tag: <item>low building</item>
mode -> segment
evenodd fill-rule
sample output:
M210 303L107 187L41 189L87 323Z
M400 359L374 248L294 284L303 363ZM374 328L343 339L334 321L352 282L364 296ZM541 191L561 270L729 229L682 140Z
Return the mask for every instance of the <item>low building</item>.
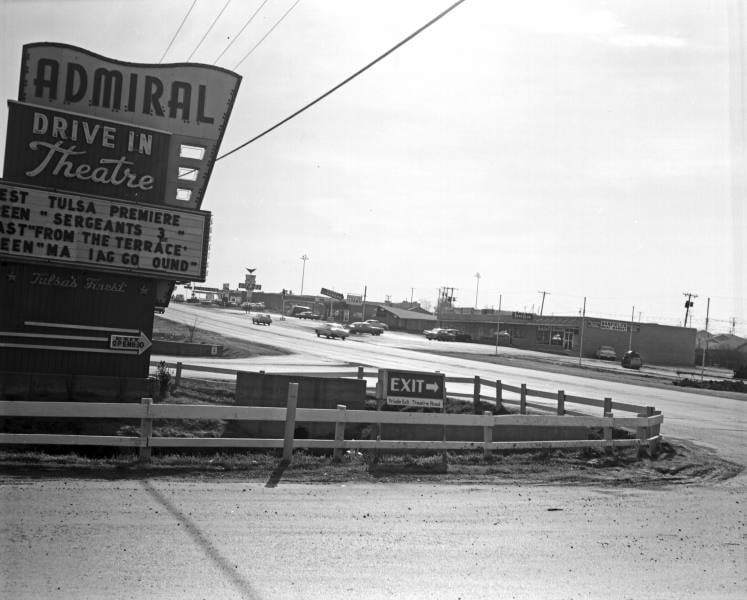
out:
M641 353L644 364L681 365L693 365L695 361L696 329L663 325L652 323L637 323L586 316L542 316L532 313L487 309L447 308L439 312L439 326L460 329L471 335L472 339L479 342L495 344L498 331L502 333L500 343L520 348L588 357L594 357L599 346L612 346L620 358L629 348Z

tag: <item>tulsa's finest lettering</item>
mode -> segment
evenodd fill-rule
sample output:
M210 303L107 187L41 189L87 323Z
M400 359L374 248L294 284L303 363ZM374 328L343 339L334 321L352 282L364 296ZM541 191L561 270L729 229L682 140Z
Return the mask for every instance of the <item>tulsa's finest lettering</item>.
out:
M134 165L123 157L116 159L99 158L99 166L95 167L86 163L76 164L70 159L74 156L86 155L86 151L76 151L76 145L65 148L61 140L54 144L41 141L35 141L28 143L31 150L41 149L46 152L37 166L26 172L27 177L36 177L48 169L51 174L55 176L61 175L66 178L114 185L119 186L123 185L130 189L149 190L153 188L154 178L150 175L139 176L131 172L129 166Z

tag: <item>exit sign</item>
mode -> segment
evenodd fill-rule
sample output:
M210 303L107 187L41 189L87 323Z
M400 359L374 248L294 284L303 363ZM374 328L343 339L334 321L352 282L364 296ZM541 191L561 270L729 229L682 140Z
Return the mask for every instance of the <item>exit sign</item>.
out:
M386 405L425 408L435 408L442 409L445 396L445 375L441 373L393 370L383 369L379 371L379 380L377 388L380 394L379 399L384 401Z

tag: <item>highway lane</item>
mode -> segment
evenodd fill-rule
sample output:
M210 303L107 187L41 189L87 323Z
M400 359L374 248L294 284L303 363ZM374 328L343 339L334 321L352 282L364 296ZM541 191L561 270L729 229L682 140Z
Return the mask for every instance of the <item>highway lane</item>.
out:
M526 383L530 388L553 392L562 389L568 394L598 398L611 397L618 401L655 407L664 412L665 420L662 432L669 437L688 439L715 449L723 456L743 465L747 464L747 403L735 393L730 397L721 397L679 389L667 389L592 379L574 374L554 373L433 354L428 350L448 348L457 352L493 352L490 346L451 342L437 345L421 336L389 331L380 336L352 336L344 341L316 337L313 332L315 322L290 318L283 321L273 315L273 324L269 327L251 324L251 318L239 310L206 308L188 304L172 304L163 315L167 318L185 323L233 337L285 348L294 353L286 357L266 357L230 360L212 359L190 359L186 362L246 370L265 370L269 372L331 370L336 367L361 365L373 368L393 368L443 372L448 376L471 377L475 375L513 385ZM569 409L596 413L599 409L570 405ZM471 387L450 385L451 392L469 392Z

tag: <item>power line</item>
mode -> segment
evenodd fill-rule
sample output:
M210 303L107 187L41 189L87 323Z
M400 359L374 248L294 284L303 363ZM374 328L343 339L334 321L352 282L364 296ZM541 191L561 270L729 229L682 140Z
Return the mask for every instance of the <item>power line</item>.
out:
M398 49L449 13L466 0L459 0L421 27L374 60L314 100L268 129L240 145L225 153L218 157L216 161L226 157L243 148L273 131L313 106L345 85Z
M160 60L159 59L159 64L162 62L172 45L182 28L192 10L196 4L197 0L193 0L192 4L185 15L182 21L174 35L169 43Z
M264 41L282 22L293 9L299 4L300 0L296 0L294 3L281 17L270 29L240 61L233 67L235 69L239 67Z
M231 40L224 49L212 63L214 66L218 61L240 36L261 10L269 0L264 0L261 4L251 16L247 20L236 35Z
M197 51L206 38L212 30L215 25L221 16L228 6L232 0L228 0L225 4L214 20L187 59L187 62L189 62Z

